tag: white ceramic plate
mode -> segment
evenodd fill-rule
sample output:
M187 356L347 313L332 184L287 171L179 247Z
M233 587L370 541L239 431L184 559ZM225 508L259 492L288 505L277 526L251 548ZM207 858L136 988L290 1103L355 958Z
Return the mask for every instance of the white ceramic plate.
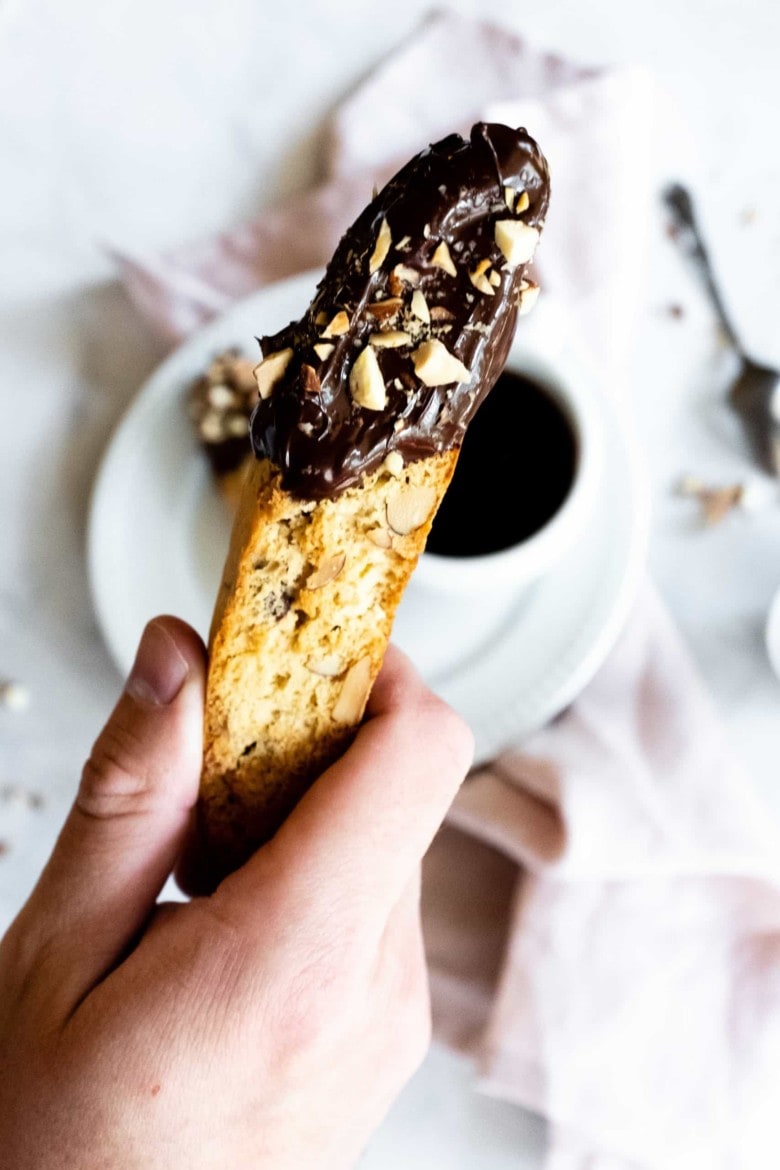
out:
M413 578L399 610L393 638L413 658L430 684L468 720L476 735L478 760L486 760L509 740L529 734L563 709L593 675L617 637L641 579L647 544L647 512L644 480L619 410L593 381L576 355L560 341L560 330L545 328L555 310L539 304L513 351L512 362L522 368L523 346L542 337L555 337L555 366L584 383L601 420L604 442L602 478L593 517L576 546L543 579L496 612L487 598L483 605L432 597ZM308 273L259 291L183 344L144 385L113 436L97 478L92 501L88 548L90 579L98 619L113 657L123 673L130 667L143 624L156 613L179 614L205 635L228 541L229 516L213 485L183 409L183 392L220 349L235 345L250 354L256 352L255 334L272 333L300 314L310 297L319 274Z

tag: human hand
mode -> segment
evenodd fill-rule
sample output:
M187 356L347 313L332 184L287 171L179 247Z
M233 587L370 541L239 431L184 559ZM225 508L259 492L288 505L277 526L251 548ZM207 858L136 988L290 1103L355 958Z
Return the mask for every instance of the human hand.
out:
M350 1166L425 1052L429 1033L429 1005L418 909L419 863L471 761L471 740L465 725L424 686L402 654L391 652L373 691L366 720L349 752L320 778L276 836L209 897L155 907L157 897L181 850L199 781L205 654L195 633L176 619L160 618L146 628L131 677L85 768L79 793L37 887L0 946L0 1147L3 1164L14 1170L250 1170L328 1170Z

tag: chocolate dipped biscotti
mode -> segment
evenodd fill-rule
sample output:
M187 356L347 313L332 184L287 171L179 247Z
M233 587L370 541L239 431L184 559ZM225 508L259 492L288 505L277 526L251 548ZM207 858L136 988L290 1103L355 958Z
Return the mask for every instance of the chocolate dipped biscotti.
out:
M466 428L504 366L518 317L532 306L538 291L526 274L543 225L549 198L548 168L540 150L524 130L480 122L467 140L453 134L414 157L377 195L342 239L302 320L261 341L263 358L255 371L260 398L251 421L253 462L246 476L211 628L199 826L213 881L237 866L274 832L316 776L343 751L355 733L387 645L395 611L426 540L434 514L452 476Z

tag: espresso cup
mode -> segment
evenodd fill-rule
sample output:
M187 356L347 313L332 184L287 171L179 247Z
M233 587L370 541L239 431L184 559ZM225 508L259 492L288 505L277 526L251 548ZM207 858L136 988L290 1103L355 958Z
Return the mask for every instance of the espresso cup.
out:
M471 424L453 480L415 574L416 589L463 599L479 596L482 600L513 595L543 577L562 559L583 534L594 510L601 475L604 445L597 396L601 391L564 345L556 350L548 329L523 330L511 350L505 372Z

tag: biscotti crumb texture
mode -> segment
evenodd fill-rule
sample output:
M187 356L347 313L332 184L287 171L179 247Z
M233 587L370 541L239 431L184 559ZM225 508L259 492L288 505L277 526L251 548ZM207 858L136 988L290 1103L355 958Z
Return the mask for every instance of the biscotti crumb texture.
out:
M200 814L200 826L211 865L221 874L234 868L275 831L316 776L341 753L354 735L387 645L395 609L422 550L437 507L454 471L458 453L448 452L399 469L392 463L333 499L310 502L295 499L281 489L278 475L267 461L254 463L246 482L212 624Z

